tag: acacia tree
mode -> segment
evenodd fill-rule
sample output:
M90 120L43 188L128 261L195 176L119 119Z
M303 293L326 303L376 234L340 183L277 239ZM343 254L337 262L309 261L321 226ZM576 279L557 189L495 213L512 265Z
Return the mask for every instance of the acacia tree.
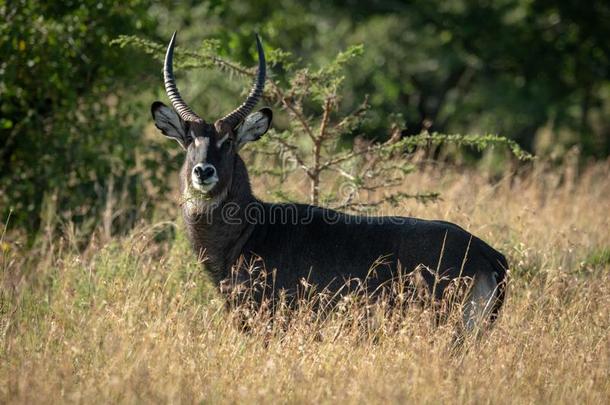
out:
M446 143L482 148L498 144L507 146L518 159L528 159L532 156L521 150L515 142L501 136L447 135L424 131L416 136L404 137L402 129L398 124L391 126L389 133L378 136L385 141L348 142L347 148L344 139L357 139L355 135L361 134L369 109L368 97L364 98L359 106L351 112L341 113L341 86L345 79L345 67L363 53L363 46L351 46L324 66L317 68L308 65L300 66L289 53L276 48L269 53L268 59L272 67L281 68L286 79L280 81L271 74L266 83L264 98L267 103L275 105L286 115L285 126L276 127L252 146L252 154L265 156L264 163L253 168L253 175L265 174L285 178L295 171L306 177L309 184L309 199L312 204L324 204L347 210L370 210L384 203L395 204L408 197L426 201L437 198L437 192L405 193L398 190L405 174L412 172L416 166L409 164L409 155L419 146L428 146ZM219 41L205 40L198 51L177 49L176 64L182 69L218 69L230 74L252 79L256 72L231 59L219 57ZM165 45L132 36L122 36L114 42L121 46L132 45L162 59ZM287 193L280 182L273 193L277 199L291 201L292 197ZM368 193L383 190L382 196L374 201L364 197ZM275 166L269 167L269 158L275 159Z

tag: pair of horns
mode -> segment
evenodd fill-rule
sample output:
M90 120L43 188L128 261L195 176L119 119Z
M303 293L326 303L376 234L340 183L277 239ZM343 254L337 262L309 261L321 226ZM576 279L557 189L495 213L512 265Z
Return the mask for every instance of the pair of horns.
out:
M263 93L265 79L266 77L266 64L264 52L260 38L256 34L256 42L258 54L258 71L251 90L246 99L241 105L220 120L226 127L233 128L249 114L260 99ZM165 89L173 107L183 120L193 122L205 123L205 121L194 112L186 103L182 98L177 87L173 73L173 56L176 37L176 32L174 32L169 43L166 53L163 70Z

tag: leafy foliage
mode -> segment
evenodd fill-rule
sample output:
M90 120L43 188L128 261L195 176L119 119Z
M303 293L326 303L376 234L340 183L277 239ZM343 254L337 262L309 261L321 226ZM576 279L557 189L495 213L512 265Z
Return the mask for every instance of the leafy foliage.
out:
M610 50L608 46L610 9L606 2L502 0L480 3L461 0L355 3L351 0L299 2L295 0L244 2L234 0L173 2L151 0L58 2L22 0L0 3L0 215L5 218L12 209L12 224L33 233L43 227L48 212L58 211L54 226L72 222L82 225L85 234L102 223L108 234L131 227L138 218L149 217L168 190L167 178L178 166L177 152L158 142L143 142L149 122L147 109L155 93L162 94L158 62L134 49L143 49L158 58L173 30L180 30L177 69L185 96L196 110L213 117L227 112L247 86L254 59L253 32L259 32L265 41L272 77L266 100L283 109L268 140L285 157L298 153L305 166L280 157L276 167L258 166L259 173L273 173L281 179L298 169L312 182L322 185L315 200L342 205L338 191L345 182L361 188L372 175L393 178L380 169L360 172L370 151L339 164L338 171L324 165L328 158L383 144L398 135L402 141L391 148L391 156L440 142L465 143L479 149L482 138L443 136L438 134L501 134L515 153L517 144L529 152L561 158L575 146L587 156L606 157L610 152ZM315 158L312 135L319 135L326 101L330 109L319 158ZM412 165L381 161L377 164L398 174ZM291 198L286 190L277 189L277 198ZM341 184L325 183L338 172ZM264 153L260 144L253 158ZM488 145L500 142L485 136Z
M0 213L5 219L11 209L13 222L35 230L40 226L42 205L50 203L63 215L63 220L89 223L85 228L90 231L96 225L104 210L115 200L121 200L122 215L108 220L120 227L132 223L147 191L142 183L142 167L150 174L163 169L145 154L138 154L138 144L141 137L140 127L132 124L135 111L141 112L142 106L130 95L130 78L143 67L138 55L108 47L109 41L122 32L152 32L153 23L146 13L147 5L145 1L131 0L120 5L112 1L96 1L53 3L24 0L0 6L0 48L3 56L0 65L0 132ZM156 183L154 192L166 186Z

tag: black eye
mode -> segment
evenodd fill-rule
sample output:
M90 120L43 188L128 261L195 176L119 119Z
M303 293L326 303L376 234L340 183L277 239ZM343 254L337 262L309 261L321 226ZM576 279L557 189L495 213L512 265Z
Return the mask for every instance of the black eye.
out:
M222 150L224 150L231 147L233 144L233 139L230 137L229 137L221 143L220 148Z

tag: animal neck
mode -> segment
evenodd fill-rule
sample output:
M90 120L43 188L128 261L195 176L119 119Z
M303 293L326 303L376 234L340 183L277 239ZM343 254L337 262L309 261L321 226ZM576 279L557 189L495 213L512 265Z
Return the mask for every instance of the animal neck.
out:
M247 219L246 214L247 208L261 203L253 196L246 167L242 159L236 155L232 177L225 193L206 200L187 201L183 203L183 211L188 235L195 252L204 263L216 283L226 277L230 269L231 264L235 262L254 225Z

